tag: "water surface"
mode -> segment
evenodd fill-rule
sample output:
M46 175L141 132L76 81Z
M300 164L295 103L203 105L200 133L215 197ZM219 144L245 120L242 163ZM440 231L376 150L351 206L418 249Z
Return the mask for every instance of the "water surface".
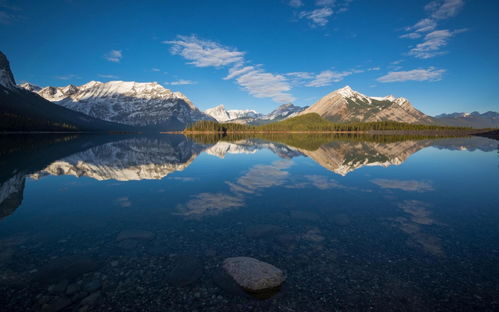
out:
M8 311L77 311L81 308L92 311L363 311L499 310L499 194L498 141L476 137L433 139L390 137L331 137L283 136L248 138L185 137L178 135L144 136L120 135L40 135L36 136L2 136L0 163L0 305ZM286 272L287 279L281 290L269 299L261 300L248 296L221 277L220 267L225 257L250 256L275 265Z

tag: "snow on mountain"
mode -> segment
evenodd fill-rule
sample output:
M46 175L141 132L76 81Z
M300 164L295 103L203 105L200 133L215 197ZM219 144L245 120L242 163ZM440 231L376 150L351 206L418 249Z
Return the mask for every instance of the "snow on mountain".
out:
M270 113L262 117L261 119L265 120L269 120L276 121L291 117L293 117L308 107L304 107L296 106L290 103L289 104L285 104L281 105L274 110Z
M9 90L11 90L16 88L16 84L13 75L11 71L9 62L6 56L0 50L0 85Z
M298 114L315 113L334 121L362 121L366 122L387 120L410 123L421 124L432 124L436 121L431 117L426 115L413 107L407 99L403 98L397 98L391 95L383 97L370 97L353 90L349 85L328 94L311 106Z
M210 120L211 118L197 109L195 105L184 95L179 92L174 92L165 88L156 82L146 83L119 81L112 81L104 83L96 81L91 81L81 86L70 85L63 87L45 87L35 92L49 101L78 112L97 118L133 126L171 130L179 130L192 123L199 120ZM20 86L29 90L30 86L23 84Z
M41 90L42 88L42 87L35 85L34 85L30 83L23 83L18 85L18 87L19 87L32 92L37 92Z
M469 113L458 113L442 114L435 116L439 123L450 126L470 127L475 128L499 128L499 113L491 111L483 113L475 112Z
M290 103L291 104L284 104L278 107L270 113L265 115L257 112L254 110L225 110L224 104L205 110L205 113L211 116L220 122L231 122L255 124L281 120L286 118L295 116L298 113L307 108L303 107L296 106Z
M253 110L225 110L224 105L218 105L218 106L205 110L206 114L214 118L219 122L226 122L235 120L239 119L252 118L257 118L262 115Z

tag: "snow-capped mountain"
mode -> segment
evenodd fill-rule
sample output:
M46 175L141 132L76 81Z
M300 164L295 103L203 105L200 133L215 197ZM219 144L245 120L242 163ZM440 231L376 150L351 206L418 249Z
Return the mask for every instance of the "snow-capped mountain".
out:
M11 71L9 62L6 56L1 52L0 53L0 86L1 86L9 90L15 89L16 88L16 84L14 78L14 77Z
M475 128L499 128L499 113L491 111L482 113L476 112L476 111L471 113L459 113L443 114L435 116L439 123L450 126L470 127Z
M112 81L104 83L96 81L92 81L80 86L70 85L63 87L45 87L35 92L47 100L72 110L80 112L93 117L108 121L120 123L132 126L150 128L161 130L182 130L187 125L199 120L211 120L211 118L197 109L195 105L184 95L179 92L174 92L165 88L156 82L146 83L119 81ZM32 87L22 84L21 87Z
M42 87L35 85L34 85L30 83L21 83L23 84L19 84L18 86L26 90L33 92L37 92L41 90L42 88Z
M224 104L205 110L205 113L211 116L220 122L232 122L252 124L258 124L271 122L280 120L297 115L300 112L308 107L299 107L290 103L281 105L270 113L265 115L257 112L254 110L225 110Z
M332 92L327 95L310 107L298 114L316 113L325 118L335 121L361 121L365 122L390 120L394 121L417 124L434 124L436 120L414 108L408 100L404 98L397 98L391 95L383 97L370 97L353 90L348 86Z
M261 117L262 115L253 110L225 110L224 105L218 105L218 106L205 110L206 114L214 118L219 122L225 122L234 121L239 119L243 120L244 119L255 119Z
M308 108L309 107L304 107L296 106L291 103L287 104L285 104L281 105L274 110L270 113L262 117L261 119L266 120L276 121L295 116L302 111Z
M7 131L105 131L113 130L116 131L131 131L132 127L105 121L62 107L44 99L35 93L17 86L7 58L0 50L0 130ZM34 86L27 84L22 85L28 89L32 89Z

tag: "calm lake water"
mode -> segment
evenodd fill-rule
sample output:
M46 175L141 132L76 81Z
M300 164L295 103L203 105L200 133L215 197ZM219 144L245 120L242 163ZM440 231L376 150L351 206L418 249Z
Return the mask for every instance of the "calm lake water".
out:
M413 139L390 137L275 136L271 138L189 138L178 135L144 136L122 135L39 135L35 136L1 136L0 141L0 305L2 311L390 311L462 311L499 310L499 166L498 141L476 137L437 139ZM278 294L264 300L249 296L227 279L220 267L226 257L249 256L272 264L285 271L287 278Z

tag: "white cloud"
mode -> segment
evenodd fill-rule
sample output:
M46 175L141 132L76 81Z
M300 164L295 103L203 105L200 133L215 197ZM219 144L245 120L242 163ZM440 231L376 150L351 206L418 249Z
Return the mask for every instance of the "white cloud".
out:
M406 28L407 31L422 32L426 32L434 30L437 26L437 22L433 19L429 18L425 18L419 21L414 25Z
M223 79L225 80L229 80L242 74L254 69L254 67L252 66L247 66L243 67L239 66L235 66L229 69L229 74Z
M289 72L291 73L287 73L286 76L294 77L302 79L309 79L313 78L313 75L311 73L307 72Z
M111 79L118 79L119 77L115 75L109 74L99 74L98 76L102 78Z
M441 79L442 75L445 71L444 69L436 69L433 67L426 69L416 69L408 71L396 71L390 72L383 76L378 78L377 81L385 83L392 82L415 81L436 81Z
M460 10L464 4L464 0L443 0L445 1L439 0L441 1L433 1L426 5L425 8L427 11L431 12L431 16L436 19L446 19L457 15Z
M151 71L156 72L160 72L160 69L158 68L152 68Z
M290 0L288 3L288 5L294 8L296 8L300 7L304 5L302 1L300 0Z
M300 12L298 16L300 19L304 18L309 20L312 22L312 26L325 26L328 22L328 18L333 15L333 11L331 8L327 7L323 7L323 8L316 9L311 11L304 11Z
M249 93L253 96L259 98L270 98L276 102L281 103L291 102L295 99L289 92L292 88L284 75L269 73L263 70L262 65L252 66L243 66L247 62L244 58L245 53L225 47L212 41L198 39L196 36L178 36L178 40L168 41L163 42L172 45L171 53L180 55L193 62L189 63L199 67L222 67L232 65L224 80L228 80L233 79Z
M446 53L440 50L441 48L447 45L448 39L455 34L464 31L462 30L453 31L443 30L434 30L437 28L439 20L447 19L456 15L464 5L464 0L436 0L430 2L425 6L425 10L429 13L429 16L422 19L412 26L406 27L405 30L410 32L399 37L402 38L417 39L423 37L423 33L427 33L424 37L423 41L409 51L409 55L423 59L429 58Z
M413 33L409 33L401 35L400 38L416 39L421 37L422 35L420 33L416 32L411 32Z
M121 61L123 55L121 50L112 50L110 51L104 55L104 58L109 61L117 63Z
M338 82L342 80L346 77L353 74L354 72L355 71L350 71L336 72L329 70L325 70L315 76L313 80L306 84L306 86L313 87L321 87L330 85L334 82ZM356 71L359 72L361 71Z
M189 80L180 79L180 80L168 82L165 82L165 84L170 85L189 85L196 84L197 82Z
M291 87L285 76L268 73L261 69L254 69L239 76L236 80L239 85L240 85L252 95L258 98L272 98L275 102L282 103L288 103L293 101L296 99L287 91L291 91Z
M458 33L465 31L464 29L451 32L453 31L445 30L437 30L427 34L425 37L423 42L418 44L413 48L409 51L409 55L419 58L424 59L430 58L445 53L445 52L439 50L447 45L448 39Z
M219 67L231 64L243 62L244 53L224 46L215 42L206 40L202 40L193 35L194 36L177 36L177 40L167 41L162 42L171 45L171 53L175 55L180 55L186 59L192 61L189 63L197 67Z

